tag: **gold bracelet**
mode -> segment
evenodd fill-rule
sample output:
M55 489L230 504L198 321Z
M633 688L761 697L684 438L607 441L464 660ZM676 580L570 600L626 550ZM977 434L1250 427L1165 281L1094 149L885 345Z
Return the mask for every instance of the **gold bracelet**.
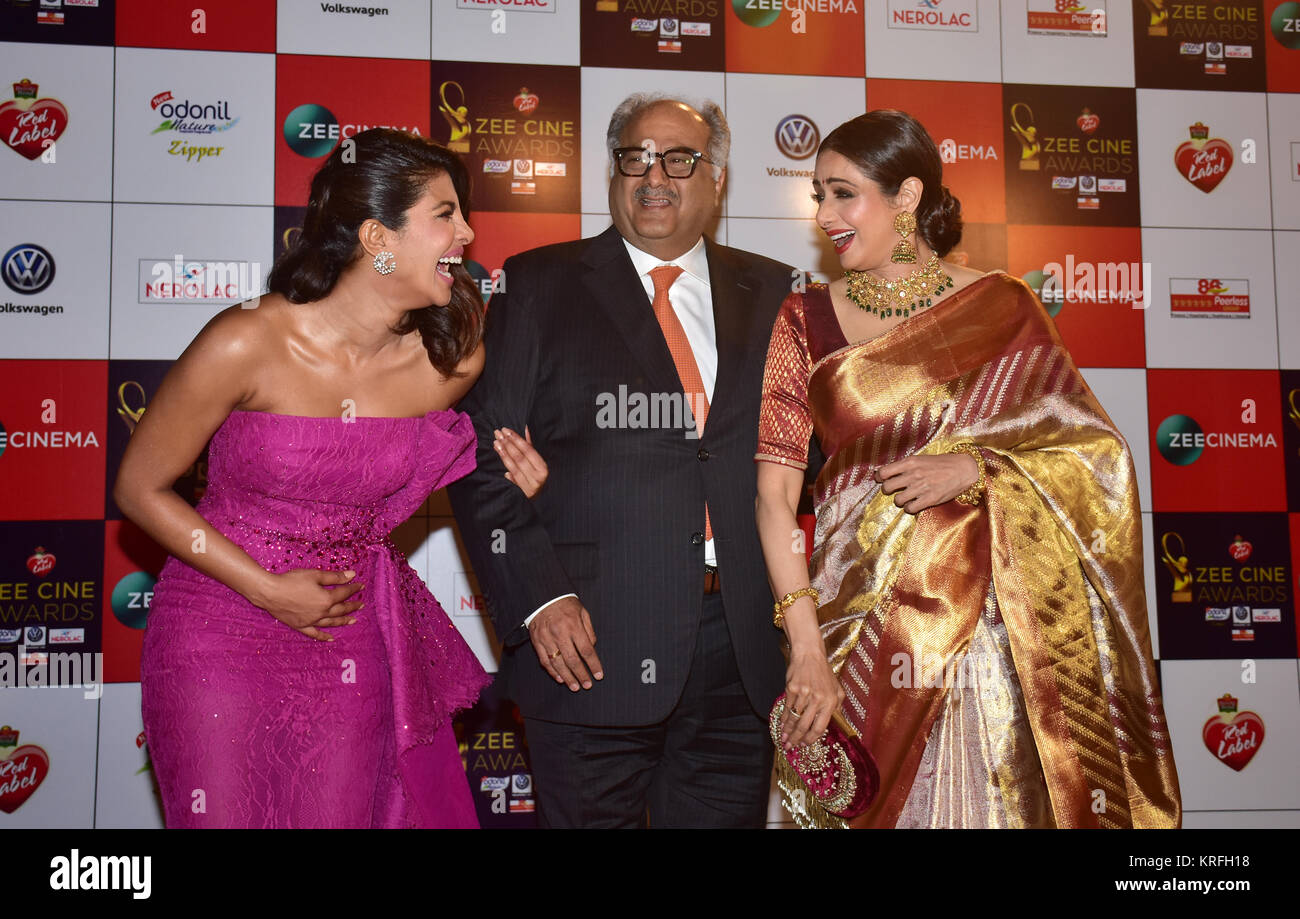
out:
M980 449L972 443L963 443L952 447L948 452L953 454L958 453L965 453L973 457L977 464L978 472L978 480L966 490L954 498L957 502L969 506L977 506L986 490L986 473L985 464Z
M803 597L811 597L815 607L819 604L819 592L814 588L810 586L788 593L774 604L773 625L778 628L783 628L784 622L784 610Z

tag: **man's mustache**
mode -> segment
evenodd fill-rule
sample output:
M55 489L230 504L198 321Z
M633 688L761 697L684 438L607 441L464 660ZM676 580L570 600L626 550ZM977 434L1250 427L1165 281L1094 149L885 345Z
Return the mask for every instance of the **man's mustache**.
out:
M675 203L678 201L678 195L668 187L656 189L644 185L637 188L634 192L634 198L638 201L647 197L668 198Z

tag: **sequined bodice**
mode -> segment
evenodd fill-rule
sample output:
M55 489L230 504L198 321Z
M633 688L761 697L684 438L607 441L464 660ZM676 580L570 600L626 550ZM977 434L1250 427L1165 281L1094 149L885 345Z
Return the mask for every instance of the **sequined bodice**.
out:
M418 509L430 492L467 473L474 466L474 432L467 415L450 410L409 418L363 417L350 421L255 412L233 412L212 438L209 454L209 485L197 509L201 516L271 571L349 563L361 549L386 544L388 533Z

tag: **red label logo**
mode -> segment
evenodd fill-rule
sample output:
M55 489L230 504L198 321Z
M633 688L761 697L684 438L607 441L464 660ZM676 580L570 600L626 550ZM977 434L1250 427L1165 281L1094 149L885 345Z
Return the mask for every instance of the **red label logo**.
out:
M1217 701L1221 712L1207 721L1203 728L1203 740L1207 749L1220 761L1236 771L1241 771L1253 759L1264 739L1265 730L1262 719L1253 711L1237 712L1237 698L1226 695Z
M44 551L43 547L37 546L33 554L25 561L28 568L35 576L44 577L53 570L56 562L55 554Z
M29 160L34 160L43 154L46 148L61 136L68 124L68 113L64 105L55 98L37 98L39 85L25 79L13 85L15 98L0 104L0 138L10 147Z
M1231 169L1234 159L1232 147L1221 138L1208 138L1209 128L1199 122L1189 129L1191 139L1180 144L1175 152L1174 159L1177 169L1186 180L1207 194L1213 191Z
M1082 114L1077 119L1077 123L1079 127L1084 133L1091 134L1095 132L1099 126L1099 116L1084 107Z
M522 113L527 114L531 113L538 107L540 100L538 96L529 92L527 88L523 86L513 100L513 104L516 109Z
M31 796L49 774L49 756L41 747L28 744L17 748L8 758L0 761L0 811L11 814Z
M1238 534L1229 547L1229 552L1234 560L1238 562L1244 562L1249 558L1253 551L1253 547L1251 543L1245 540Z

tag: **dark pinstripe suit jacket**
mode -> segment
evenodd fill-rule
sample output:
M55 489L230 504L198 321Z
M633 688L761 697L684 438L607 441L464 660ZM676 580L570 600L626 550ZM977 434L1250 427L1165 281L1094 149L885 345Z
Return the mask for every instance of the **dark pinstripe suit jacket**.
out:
M495 294L488 311L485 372L459 407L473 417L478 436L477 469L448 490L499 639L507 646L500 667L510 693L525 716L585 725L644 725L665 719L681 694L693 657L703 598L705 501L709 506L728 625L747 694L756 711L764 715L782 688L784 669L755 522L755 454L762 377L771 328L793 276L788 266L706 240L718 353L717 379L703 438L687 437L690 426L652 418L648 403L681 389L669 349L618 232L612 227L598 237L534 249L505 261L506 290ZM567 592L576 593L591 615L605 677L590 690L574 693L549 678L537 660L521 622L537 607ZM531 502L503 476L503 465L492 447L492 429L507 426L522 434L525 424L550 470L548 483ZM647 400L644 418L634 411L638 392Z

